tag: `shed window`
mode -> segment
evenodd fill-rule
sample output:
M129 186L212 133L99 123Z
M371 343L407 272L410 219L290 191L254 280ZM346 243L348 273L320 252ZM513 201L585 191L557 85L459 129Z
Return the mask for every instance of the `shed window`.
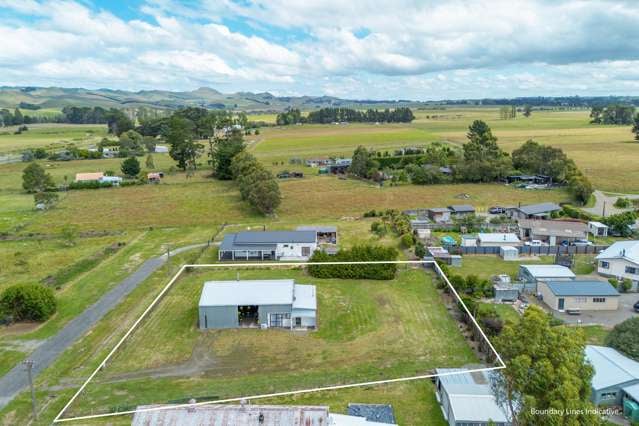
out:
M586 297L576 297L575 300L576 303L580 304L587 303L588 298Z
M616 399L617 395L616 392L603 392L602 394L601 392L600 399L603 400L612 400Z
M629 274L636 274L637 268L628 266L625 267L625 272Z
M596 303L604 303L606 302L606 298L602 297L595 297L594 299L593 297L593 302Z

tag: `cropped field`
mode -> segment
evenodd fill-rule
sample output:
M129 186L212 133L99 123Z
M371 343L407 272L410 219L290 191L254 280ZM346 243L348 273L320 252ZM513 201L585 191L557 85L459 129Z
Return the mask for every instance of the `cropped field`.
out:
M166 401L194 396L214 396L219 398L261 393L422 374L435 367L465 365L477 361L443 304L428 275L421 270L411 269L403 270L394 281L382 281L315 279L294 270L240 270L240 279L290 277L301 283L317 284L319 329L314 333L294 333L284 330L266 330L250 329L201 331L197 329L197 303L203 281L210 279L235 279L236 269L215 272L208 271L191 273L177 283L116 356L105 370L98 375L74 408L75 415L90 407L94 413L114 406Z

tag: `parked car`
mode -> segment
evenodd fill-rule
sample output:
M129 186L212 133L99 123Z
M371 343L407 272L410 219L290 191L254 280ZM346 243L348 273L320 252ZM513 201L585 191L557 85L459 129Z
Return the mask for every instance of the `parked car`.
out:
M525 244L526 246L530 246L537 247L544 246L548 245L540 240L532 240L530 241L526 241Z
M638 301L633 305L633 309L634 311L639 313L639 301Z
M572 244L575 246L589 246L593 245L593 243L592 241L584 240L575 240Z
M496 206L489 208L489 213L492 214L502 214L506 213L506 209L503 207Z

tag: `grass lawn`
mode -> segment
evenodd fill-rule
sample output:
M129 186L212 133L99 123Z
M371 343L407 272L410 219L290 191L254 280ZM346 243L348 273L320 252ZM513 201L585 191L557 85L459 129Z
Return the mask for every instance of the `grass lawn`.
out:
M498 304L484 303L480 303L478 308L480 312L488 310L494 308L499 318L505 322L509 321L515 323L519 321L520 317L519 313L514 309L512 305L508 304Z
M605 340L607 336L610 332L610 330L598 325L592 325L588 326L581 326L578 328L582 329L585 334L586 338L586 343L593 345L604 345Z
M46 124L30 124L26 126L30 129L17 135L13 133L17 127L9 127L0 131L0 153L15 152L20 152L26 149L30 149L40 147L44 147L48 149L60 149L69 143L73 143L79 147L86 147L91 144L97 144L107 133L106 125L90 125L56 124L48 123Z
M421 270L403 270L394 281L384 281L313 279L296 270L244 270L239 274L242 279L262 277L292 277L301 283L313 283L318 286L318 302L319 330L311 333L293 333L283 330L258 330L252 329L199 331L196 324L197 304L203 280L212 279L234 279L237 272L233 270L191 273L181 279L110 364L108 369L100 373L74 409L76 414L88 408L94 411L133 403L162 402L193 396L226 397L414 375L421 374L433 368L447 366L460 366L477 361L446 310L428 275ZM199 367L195 371L190 369L194 362ZM162 375L169 370L172 377Z
M521 258L517 261L505 261L495 255L465 255L462 260L462 266L458 268L450 268L451 274L458 274L464 276L474 274L481 278L490 279L493 275L502 274L507 274L514 278L517 276L520 264L553 264L555 259L551 256L544 256L533 258Z

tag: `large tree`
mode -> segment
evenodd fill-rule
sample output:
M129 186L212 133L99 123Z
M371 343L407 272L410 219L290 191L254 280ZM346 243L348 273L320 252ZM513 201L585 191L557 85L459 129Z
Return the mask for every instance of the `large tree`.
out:
M134 177L139 174L141 169L140 164L136 157L130 157L126 159L121 163L121 171L128 177Z
M203 145L197 143L194 137L194 124L188 119L178 115L173 115L170 120L167 128L166 141L170 145L169 154L177 163L179 168L186 172L188 166L196 167L196 160L203 149Z
M23 181L22 185L24 190L30 193L49 191L55 188L53 180L50 174L46 173L45 171L38 163L32 162L24 169L22 177Z
M634 134L634 139L637 141L639 141L639 113L638 113L634 116L633 121L632 133Z
M479 120L475 120L471 125L467 134L468 142L463 145L463 161L458 165L457 170L460 176L461 180L473 182L491 182L503 177L511 171L512 167L512 163L508 155L497 145L497 138L493 135L489 126L483 121Z
M370 159L371 155L368 150L364 147L360 145L356 149L353 155L351 164L348 171L354 175L364 178L369 177L370 164Z
M229 180L233 178L233 173L231 169L232 161L234 157L245 149L245 147L242 132L238 129L233 129L232 131L225 134L224 136L216 138L212 146L211 158L215 177L222 180Z
M509 412L514 413L513 424L519 426L531 426L540 424L573 426L584 425L601 425L601 420L594 412L590 398L593 370L585 357L585 338L582 330L573 327L551 325L551 317L539 307L530 306L518 323L507 323L503 330L495 342L497 349L507 366L495 376L493 386L498 400ZM562 415L560 410L573 410L571 415ZM543 411L553 409L558 411Z
M614 348L623 353L629 357L639 361L639 317L634 317L624 321L621 323L616 325L606 338L606 345Z

